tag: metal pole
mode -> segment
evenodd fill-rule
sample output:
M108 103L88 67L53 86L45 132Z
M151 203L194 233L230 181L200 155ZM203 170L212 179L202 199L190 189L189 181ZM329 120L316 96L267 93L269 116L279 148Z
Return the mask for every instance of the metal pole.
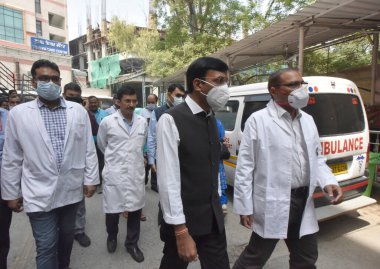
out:
M188 88L187 89L187 85L186 72L184 75L184 84L185 92L187 92Z
M377 77L377 64L379 45L379 33L374 33L373 35L372 54L372 59L371 78L371 103L369 104L374 105L375 103L376 83Z
M303 25L302 24L299 28L299 49L298 66L299 72L302 76L303 72L304 56L304 34L305 30Z
M145 75L143 75L142 88L142 100L143 98L142 103L142 104L143 109L146 105L146 96L145 81Z
M229 72L230 77L232 73L231 70L232 72L231 67L231 60L230 56L227 56L226 59L226 63L228 67L229 71ZM231 86L232 81L233 80L229 79L229 86Z
M25 88L24 81L25 79L23 75L23 78L21 82L21 101L24 102L24 86Z

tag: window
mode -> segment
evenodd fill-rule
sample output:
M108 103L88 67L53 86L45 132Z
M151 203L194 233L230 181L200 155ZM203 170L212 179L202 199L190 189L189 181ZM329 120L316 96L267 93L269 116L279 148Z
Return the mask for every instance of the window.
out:
M246 120L248 119L251 114L264 108L265 108L268 102L269 101L248 101L250 102L246 102L245 105L242 118L241 128L242 132L244 129Z
M267 104L271 98L269 94L260 94L256 95L246 96L244 102L245 100L245 105L242 117L241 128L242 132L244 129L245 123L248 118L249 118L251 114L262 109L266 107Z
M41 1L39 0L35 0L35 12L41 14Z
M220 110L215 113L217 118L221 121L226 131L231 131L235 129L235 124L238 110L239 106L239 101L235 100L231 100L229 101L228 101L224 108Z
M42 22L38 20L36 20L36 33L37 37L42 37L43 33L42 35Z
M49 25L53 27L59 28L60 29L64 29L65 25L65 18L62 16L56 14L50 13L48 14L49 20Z
M0 6L0 39L23 44L24 42L23 18L22 12L8 8L4 6Z
M362 107L360 100L356 95L346 94L324 94L310 94L309 105L302 110L312 115L316 124L320 137L327 136L351 133L363 131L365 126L364 117Z
M65 42L65 37L53 34L49 34L49 40L51 40L59 42Z

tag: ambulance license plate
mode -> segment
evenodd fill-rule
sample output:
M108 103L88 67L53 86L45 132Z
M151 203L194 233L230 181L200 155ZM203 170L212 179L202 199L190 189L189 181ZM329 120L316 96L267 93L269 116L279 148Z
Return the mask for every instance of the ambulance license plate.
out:
M331 168L334 175L338 175L348 173L348 170L347 163L337 163L335 164L330 164L329 167Z

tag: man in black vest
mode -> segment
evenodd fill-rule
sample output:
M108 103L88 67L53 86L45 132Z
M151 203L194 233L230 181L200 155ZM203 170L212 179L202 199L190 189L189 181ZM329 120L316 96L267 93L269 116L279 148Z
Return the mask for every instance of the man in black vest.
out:
M186 74L188 95L183 103L167 111L161 117L157 127L157 166L160 201L164 220L161 225L160 232L161 238L165 244L160 269L178 269L187 268L189 262L196 261L199 256L202 269L230 269L226 245L226 240L223 214L218 195L218 166L220 151L216 122L213 112L223 107L229 98L228 81L228 66L219 59L204 57L194 61L189 67Z
M182 104L185 93L184 87L180 84L171 84L168 88L166 100L166 103L161 106L157 108L152 112L151 117L149 123L147 143L148 153L148 164L151 168L152 174L156 175L156 150L157 146L156 137L156 126L158 121L162 114L166 112L170 108L177 105ZM157 178L152 176L151 181L151 190L158 192L157 183Z

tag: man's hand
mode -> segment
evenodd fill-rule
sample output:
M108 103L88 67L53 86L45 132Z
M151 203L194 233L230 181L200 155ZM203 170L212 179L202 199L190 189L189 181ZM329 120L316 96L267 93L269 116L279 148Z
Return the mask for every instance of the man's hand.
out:
M252 227L253 221L253 215L240 215L240 224L245 227L249 229L253 228Z
M89 198L92 197L96 190L96 185L84 185L84 193L85 197Z
M23 199L21 196L20 198L13 200L9 200L7 201L8 205L9 208L13 211L18 213L22 211L23 211Z
M325 193L327 194L331 204L338 204L342 202L343 200L343 192L340 186L329 184L331 185L326 185L324 189Z
M156 167L155 165L151 165L151 171L155 173L157 172Z
M197 261L198 255L196 245L193 239L190 234L186 231L186 232L179 235L176 235L176 242L177 246L178 254L180 258L187 262L190 262ZM187 229L185 225L180 225L175 227L175 230Z
M86 100L83 100L83 105L84 107L88 112L89 108L89 103L88 99L84 99Z

